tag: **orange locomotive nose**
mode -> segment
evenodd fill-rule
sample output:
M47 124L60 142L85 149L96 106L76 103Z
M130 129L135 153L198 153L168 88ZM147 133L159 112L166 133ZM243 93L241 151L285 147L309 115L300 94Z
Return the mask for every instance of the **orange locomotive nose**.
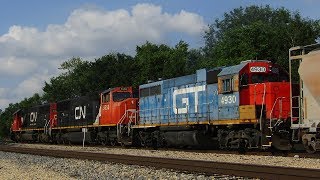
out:
M101 115L99 120L99 124L102 125L122 124L126 124L130 121L127 113L129 113L133 112L137 110L138 103L138 98L134 98L133 95L133 91L132 87L117 87L119 88L115 88L104 91L101 95L101 100L100 111Z

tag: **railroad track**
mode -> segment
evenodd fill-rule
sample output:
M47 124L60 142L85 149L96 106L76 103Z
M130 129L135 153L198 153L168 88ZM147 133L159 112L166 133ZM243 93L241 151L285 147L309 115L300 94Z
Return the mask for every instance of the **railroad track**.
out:
M241 154L246 155L270 156L294 157L296 155L297 155L301 158L307 158L320 159L320 154L319 152L313 153L308 153L304 151L300 150L291 151L283 152L277 151L272 153L271 151L264 151L253 149L246 152L242 153ZM211 149L195 149L189 148L191 149L173 148L158 148L155 150L164 151L171 151L199 153L205 153L226 154L240 154L239 152L234 150ZM117 148L130 149L134 150L135 149L154 150L154 148L150 147L136 147L118 146L114 146L106 145L106 146L94 144L86 144L86 147L110 148ZM11 141L1 141L0 144L9 144L16 144L15 142ZM69 144L56 144L56 146L69 146L71 145ZM72 144L71 146L75 146L82 147L82 144ZM42 144L36 143L28 143L31 144L41 145ZM48 145L52 145L54 144L50 144Z
M246 155L267 156L274 156L289 157L293 157L297 155L301 158L305 158L320 159L320 153L318 152L310 154L303 151L298 151L280 152L281 151L273 153L269 151L251 150L244 153L242 153L242 155ZM230 150L224 150L204 149L192 149L172 148L158 148L155 150L162 151L173 151L182 152L201 153L205 153L224 154L240 154L238 151ZM148 147L136 147L116 146L110 146L96 145L92 144L90 145L86 145L86 147L110 148L112 148L119 149L117 148L125 149L129 149L133 150L137 149L150 150L154 150L154 148ZM78 144L73 144L70 146L82 147L82 145ZM67 147L71 145L67 144L69 145L63 144L55 145L57 146L65 146ZM1 144L14 144L16 143L10 142L5 142ZM41 145L42 144L34 143L37 145Z
M258 178L265 179L289 179L293 180L298 179L320 179L320 169L291 168L287 167L280 167L260 165L255 165L235 163L230 163L207 161L163 158L139 156L98 153L93 153L77 151L56 150L31 148L13 147L2 145L0 147L0 151L29 154L35 155L56 157L61 158L70 158L101 161L126 164L130 165L151 166L157 168L173 169L173 170L207 174L208 175L214 175L219 174Z

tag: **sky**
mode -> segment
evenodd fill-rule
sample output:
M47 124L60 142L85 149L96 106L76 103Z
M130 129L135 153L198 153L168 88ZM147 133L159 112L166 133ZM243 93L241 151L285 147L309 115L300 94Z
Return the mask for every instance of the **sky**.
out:
M110 0L74 0L70 1L62 0L30 0L26 1L16 0L0 0L0 109L7 107L9 103L15 103L36 93L42 93L44 82L61 73L58 68L62 62L73 57L79 57L91 61L111 52L119 52L134 55L136 46L143 44L147 41L154 43L164 43L172 46L181 40L186 41L193 49L204 45L203 35L207 25L213 23L216 18L222 18L224 13L241 6L260 5L268 4L275 8L284 7L292 11L299 11L303 17L314 19L320 19L320 14L318 10L320 6L320 0L226 0L222 1L206 0L178 0L164 1L156 0L142 1L132 0L128 1Z

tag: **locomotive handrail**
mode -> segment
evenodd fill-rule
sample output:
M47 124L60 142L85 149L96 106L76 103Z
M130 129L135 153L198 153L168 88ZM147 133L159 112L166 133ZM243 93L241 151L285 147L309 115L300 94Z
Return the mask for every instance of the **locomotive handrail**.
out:
M168 107L160 108L153 108L141 110L139 110L139 112L151 110L165 109L175 108L179 108L176 106L174 107L172 106ZM215 101L210 101L212 102L204 103L203 103L199 105L204 105L213 103ZM190 106L189 104L188 106Z
M254 103L256 103L256 86L259 85L263 84L264 86L263 97L262 101L262 105L260 115L259 122L260 126L260 130L262 130L262 117L264 105L265 100L266 88L266 84L264 83L255 83L254 86Z
M142 110L138 110L138 113L143 115L144 116L140 117L140 121L145 122L143 121L150 120L153 124L153 117L154 117L158 120L159 119L160 121L160 123L162 123L162 119L157 117L164 116L164 117L167 116L168 118L167 120L171 120L175 119L178 124L179 120L179 114L180 116L178 108L176 105L175 107L171 106L172 107L154 108L146 109ZM209 105L214 103L214 101L209 101L211 102L208 102L200 104L197 105L197 112L193 113L186 112L186 116L187 120L190 116L190 114L195 114L196 116L196 118L197 122L199 117L198 115L201 114L201 115L205 114L209 114L208 117L210 117L210 114L211 112L209 107L207 107L207 109L206 113L199 113L199 108L200 106ZM177 114L176 114L171 118L168 117L170 117L170 111L168 110L175 108L177 109ZM169 113L166 115L164 114L166 113L161 113L160 114L161 110L165 110ZM152 115L155 110L157 112L155 116ZM191 105L187 105L187 111ZM193 104L192 107L194 107Z
M265 100L266 88L266 84L264 83L255 83L254 86L254 102L256 105L256 86L259 85L263 84L264 85L263 96L262 100L261 109L259 120L259 126L261 133L262 131L262 119L263 111ZM259 137L261 138L261 142L263 142L262 140L263 136ZM269 145L261 145L264 146L271 146Z
M277 97L272 107L270 114L270 119L269 128L273 127L272 126L272 122L271 124L272 120L272 117L273 111L275 107L275 106L279 99L281 99L281 100L287 97Z
M123 115L120 119L117 124L117 137L119 142L120 138L121 133L122 135L121 130L121 125L123 122L126 116L127 111L126 107L126 103L125 106L125 111Z
M260 120L259 118L260 124L260 130L262 130L262 117L263 111L265 100L266 88L266 84L264 83L262 83L264 86L263 98L261 111L260 116Z
M45 134L49 134L48 128L50 121L51 120L48 121L47 119L47 123L46 121L44 128L44 132Z

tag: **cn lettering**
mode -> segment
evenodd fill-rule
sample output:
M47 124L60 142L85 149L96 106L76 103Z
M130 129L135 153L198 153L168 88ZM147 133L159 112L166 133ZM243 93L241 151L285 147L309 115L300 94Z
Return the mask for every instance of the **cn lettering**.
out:
M86 115L86 106L78 106L80 107L75 107L75 119L78 120L82 118L85 119Z
M30 115L30 122L33 123L37 121L37 112L31 112Z

